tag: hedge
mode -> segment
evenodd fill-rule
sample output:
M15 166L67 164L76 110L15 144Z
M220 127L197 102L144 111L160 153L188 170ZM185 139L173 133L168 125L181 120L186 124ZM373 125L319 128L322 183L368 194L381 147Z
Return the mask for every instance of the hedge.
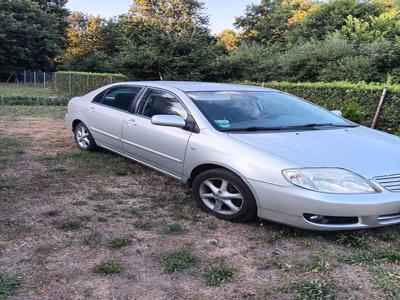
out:
M13 105L46 106L66 106L68 103L70 99L69 97L36 97L16 96L12 96L8 97L0 97L0 104L3 105Z
M57 91L63 94L74 96L86 94L87 93L98 88L111 83L124 81L128 79L123 74L101 73L77 72L62 71L56 72L54 82L55 80L55 87Z
M361 83L355 84L347 82L337 82L327 83L319 82L313 83L268 82L263 86L283 91L301 97L326 108L330 110L342 110L347 118L352 119L353 114L359 114L362 125L369 125L373 118L380 97L384 88L388 88L382 113L378 121L378 128L393 133L400 134L400 85L393 85L371 84ZM248 84L261 86L261 83L251 82L240 82L243 84Z

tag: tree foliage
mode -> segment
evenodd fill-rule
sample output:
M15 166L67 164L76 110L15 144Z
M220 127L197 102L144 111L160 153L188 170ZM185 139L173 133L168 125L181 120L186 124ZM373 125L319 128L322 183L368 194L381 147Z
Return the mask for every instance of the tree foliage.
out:
M0 2L0 68L1 72L11 72L23 69L32 69L51 70L55 68L55 58L61 53L63 45L63 37L64 31L63 22L68 11L64 9L65 1L4 0Z

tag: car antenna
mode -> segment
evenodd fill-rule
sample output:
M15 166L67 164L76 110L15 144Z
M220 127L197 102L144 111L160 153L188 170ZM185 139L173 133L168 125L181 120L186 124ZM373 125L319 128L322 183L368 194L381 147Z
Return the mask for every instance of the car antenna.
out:
M163 81L163 78L161 72L159 72L159 76L161 81Z

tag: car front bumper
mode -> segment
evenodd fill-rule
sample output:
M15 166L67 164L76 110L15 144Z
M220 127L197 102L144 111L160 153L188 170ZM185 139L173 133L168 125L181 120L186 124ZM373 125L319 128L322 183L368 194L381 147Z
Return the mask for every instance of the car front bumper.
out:
M400 193L385 191L380 193L364 194L332 194L315 192L307 190L294 186L279 186L252 180L248 180L251 187L256 198L258 207L258 216L261 218L309 230L351 230L376 227L389 225L400 224ZM304 214L318 215L332 217L357 217L356 222L319 224L308 220L304 217Z

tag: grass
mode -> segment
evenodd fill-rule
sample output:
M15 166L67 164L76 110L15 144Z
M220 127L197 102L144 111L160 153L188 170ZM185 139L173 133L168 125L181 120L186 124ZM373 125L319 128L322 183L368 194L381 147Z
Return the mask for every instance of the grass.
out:
M171 235L178 234L182 234L184 231L184 229L180 224L174 223L170 224L166 224L164 228L164 232L167 234L173 234Z
M310 271L316 273L321 273L321 272L325 273L329 272L332 268L332 266L328 258L323 257L325 256L321 256L323 255L316 257L316 259L311 263L310 267Z
M12 188L11 187L13 186L13 182L8 178L3 176L0 176L0 189Z
M337 243L349 248L354 248L361 249L359 248L365 249L370 248L370 243L368 239L365 235L361 235L360 233L356 232L352 232L350 233L342 233L336 236L335 241Z
M83 244L84 244L91 247L96 247L101 244L102 239L101 234L97 232L92 232L83 238Z
M297 293L298 299L305 300L321 300L336 299L335 289L333 285L326 282L316 281L310 282L304 282L294 285L294 289Z
M56 223L57 227L57 228L61 229L65 231L75 231L81 229L84 225L84 223L80 220L75 220L71 219L69 220L65 220L61 223L60 224Z
M10 162L16 159L21 155L24 153L24 147L28 146L28 141L24 138L19 138L4 136L0 136L0 167L5 165ZM4 110L0 109L0 117L1 115L3 111Z
M181 249L166 255L162 261L162 265L165 271L169 273L178 272L185 270L192 266L197 260L198 259L187 250L185 249Z
M15 106L1 106L0 113L0 117L1 117L10 121L14 120L18 120L28 116L37 116L50 118L62 120L67 112L67 107L51 106L25 106L17 105Z
M60 95L56 91L50 88L45 88L44 86L40 85L37 86L20 84L10 83L0 83L0 97L14 97L19 96L24 97L22 96L31 97L55 97Z
M212 286L218 286L229 281L233 279L235 273L234 269L225 265L221 264L219 265L213 266L203 273L203 277L207 285Z
M373 275L374 281L376 286L382 290L390 299L398 299L398 298L400 294L400 272L398 271L391 270L382 268L375 268L373 271Z
M122 273L123 271L123 267L119 262L111 260L107 260L109 261L104 261L100 263L94 267L94 272L105 276L114 276Z
M132 244L132 240L126 237L117 237L108 241L108 246L112 249L119 249L121 248L129 245Z
M14 275L12 276L0 276L0 298L1 300L5 299L9 296L13 295L16 291L22 280L20 277Z
M134 226L139 229L143 230L148 231L152 230L156 225L154 221L152 220L148 220L146 221L142 221L137 223L136 222Z
M78 206L85 206L89 203L88 202L83 200L79 200L75 202L74 201L73 205Z

